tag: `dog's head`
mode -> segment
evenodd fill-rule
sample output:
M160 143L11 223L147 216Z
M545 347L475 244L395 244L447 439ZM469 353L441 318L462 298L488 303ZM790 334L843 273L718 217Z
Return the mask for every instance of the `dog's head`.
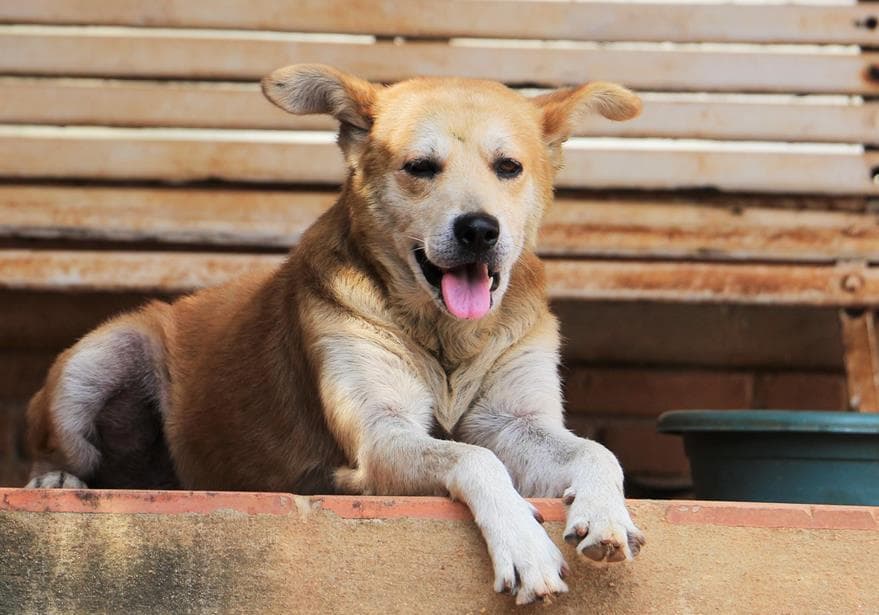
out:
M554 174L561 163L561 145L569 135L577 116L592 111L614 120L632 119L640 110L640 101L632 92L613 84L598 82L528 98L496 82L458 79L412 79L384 88L323 65L303 64L277 70L263 80L263 91L273 103L294 114L329 113L341 122L339 142L350 170L349 188L359 195L360 211L353 212L368 248L383 262L406 293L429 301L457 318L479 319L501 302L512 270L523 251L533 249L542 212L551 200Z

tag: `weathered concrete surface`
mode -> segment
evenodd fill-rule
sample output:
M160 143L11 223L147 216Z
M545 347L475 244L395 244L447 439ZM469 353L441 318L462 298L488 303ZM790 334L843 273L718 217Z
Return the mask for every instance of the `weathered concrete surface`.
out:
M512 599L492 592L490 566L482 540L464 508L436 498L303 498L279 494L233 494L0 490L0 613L219 613L504 613L514 610ZM879 509L859 508L632 501L631 509L649 541L635 563L599 570L573 558L571 548L561 541L563 509L558 501L539 501L549 532L568 556L573 572L568 580L572 591L551 604L520 608L519 612L588 613L877 613L879 601Z

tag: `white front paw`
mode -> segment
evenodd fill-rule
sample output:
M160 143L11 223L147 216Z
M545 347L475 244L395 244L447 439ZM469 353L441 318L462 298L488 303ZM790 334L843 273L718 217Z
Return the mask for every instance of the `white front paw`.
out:
M74 475L64 471L51 471L35 477L28 482L24 489L86 489L87 487L83 481Z
M531 505L523 500L520 506L500 518L485 522L483 530L493 564L495 576L494 590L498 592L508 592L516 596L516 604L526 604L538 599L545 599L559 593L567 592L568 588L562 578L569 570L560 552L537 520L539 515Z
M633 559L645 543L644 534L634 525L626 508L622 494L604 493L597 493L585 487L566 489L563 498L568 508L567 521L564 537L565 541L576 546L577 552L589 560L598 564L619 562Z

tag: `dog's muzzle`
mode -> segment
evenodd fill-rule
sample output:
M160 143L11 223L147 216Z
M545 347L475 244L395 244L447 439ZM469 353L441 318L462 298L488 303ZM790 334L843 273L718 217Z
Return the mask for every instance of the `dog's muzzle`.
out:
M441 268L429 260L423 246L415 246L414 255L427 282L437 290L447 310L453 315L459 318L473 320L481 318L490 310L493 303L491 293L497 289L500 283L500 272L490 271L487 263L477 260L464 262L448 268Z

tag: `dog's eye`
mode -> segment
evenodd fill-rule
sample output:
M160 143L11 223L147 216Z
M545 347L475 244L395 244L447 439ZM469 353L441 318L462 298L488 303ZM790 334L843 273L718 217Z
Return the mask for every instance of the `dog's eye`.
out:
M494 162L494 169L499 178L504 179L511 179L517 177L522 171L522 164L511 158L500 158Z
M418 178L431 179L440 172L440 166L435 160L429 159L418 159L404 163L403 170L408 174Z

